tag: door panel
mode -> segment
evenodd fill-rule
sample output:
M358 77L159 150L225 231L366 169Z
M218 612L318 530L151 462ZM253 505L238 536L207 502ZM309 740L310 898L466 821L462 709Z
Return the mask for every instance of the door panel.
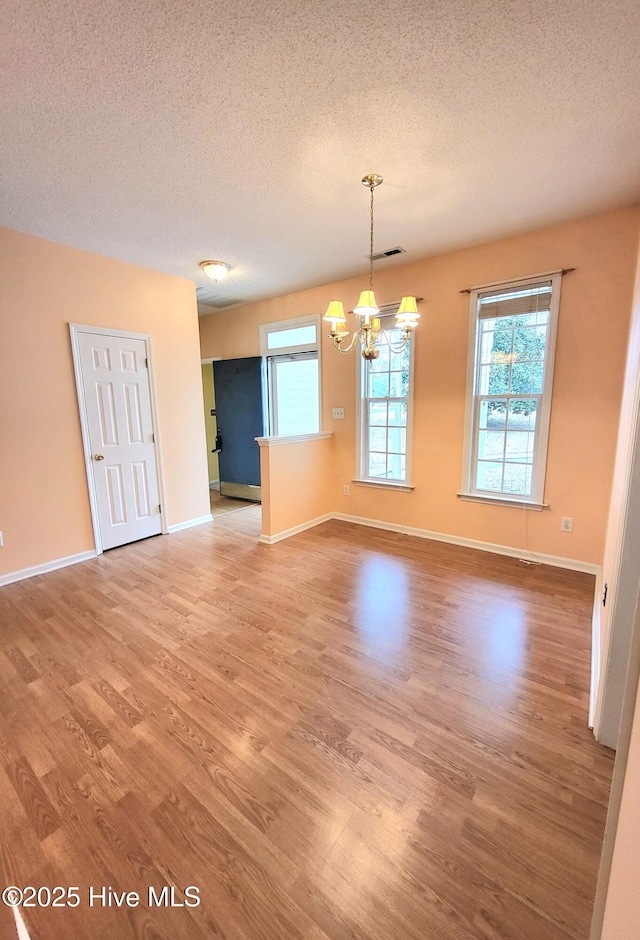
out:
M255 500L260 500L260 467L259 448L254 438L263 435L262 380L262 361L260 356L213 362L217 426L222 442L219 460L221 494Z
M148 370L146 364L146 340L78 332L82 378L92 457L92 467L97 501L98 519L103 549L110 548L161 533L161 524L158 482Z

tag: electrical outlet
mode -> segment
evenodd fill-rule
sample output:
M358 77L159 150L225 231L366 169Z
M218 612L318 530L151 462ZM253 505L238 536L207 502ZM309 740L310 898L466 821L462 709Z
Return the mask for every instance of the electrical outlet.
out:
M344 419L345 415L345 411L344 408L332 408L332 419Z
M562 517L561 522L561 530L565 532L572 532L573 526L573 517Z
M344 495L349 496L350 494L350 486L348 485L344 485Z

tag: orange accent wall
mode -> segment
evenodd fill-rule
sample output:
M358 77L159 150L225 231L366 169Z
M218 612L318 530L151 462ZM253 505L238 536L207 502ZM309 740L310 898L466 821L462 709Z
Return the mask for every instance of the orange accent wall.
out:
M326 335L323 339L323 430L334 431L331 510L600 565L602 558L616 443L640 224L640 208L634 207L403 265L388 260L374 275L378 304L392 303L407 293L423 297L422 317L416 337L412 493L394 492L351 486L351 496L343 496L343 485L352 481L355 468L355 360L335 353ZM462 474L469 299L464 288L566 268L577 268L562 283L545 499L551 508L541 512L465 502L456 497ZM201 356L227 358L259 355L259 324L324 312L330 299L343 299L347 309L356 302L365 274L360 277L201 317ZM574 530L569 534L560 531L561 516L574 517ZM345 420L332 421L331 407L345 407Z
M68 324L72 322L151 334L152 338L166 500L165 511L168 526L209 514L207 466L202 403L202 385L195 291L192 282L5 229L0 229L0 397L2 417L0 440L0 525L5 545L0 550L0 575L90 550L94 547Z

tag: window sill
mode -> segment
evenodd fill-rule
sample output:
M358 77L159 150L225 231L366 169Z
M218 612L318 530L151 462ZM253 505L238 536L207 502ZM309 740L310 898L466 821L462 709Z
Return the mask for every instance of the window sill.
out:
M378 488L397 490L405 492L410 492L414 490L415 486L405 483L382 480L378 481L362 479L353 479L351 482L359 486L364 486Z
M256 437L255 440L260 447L270 447L278 445L302 443L303 442L328 439L333 437L333 432L319 432L314 433L295 435L272 436L262 437Z
M535 511L541 511L548 508L548 504L521 500L500 495L495 496L487 494L476 494L463 492L455 494L462 500L467 501L485 503L502 506L512 507Z

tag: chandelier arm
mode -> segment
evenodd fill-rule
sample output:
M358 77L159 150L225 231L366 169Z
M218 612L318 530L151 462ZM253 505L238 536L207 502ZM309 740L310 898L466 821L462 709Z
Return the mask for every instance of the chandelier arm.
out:
M350 354L352 352L359 337L359 331L355 331L347 347L342 347L343 340L338 337L332 337L332 339L334 346L341 354L346 355Z
M404 350L410 338L406 333L403 335L403 339L396 345L393 344L389 338L387 331L381 328L377 336L382 338L392 353L399 353Z

